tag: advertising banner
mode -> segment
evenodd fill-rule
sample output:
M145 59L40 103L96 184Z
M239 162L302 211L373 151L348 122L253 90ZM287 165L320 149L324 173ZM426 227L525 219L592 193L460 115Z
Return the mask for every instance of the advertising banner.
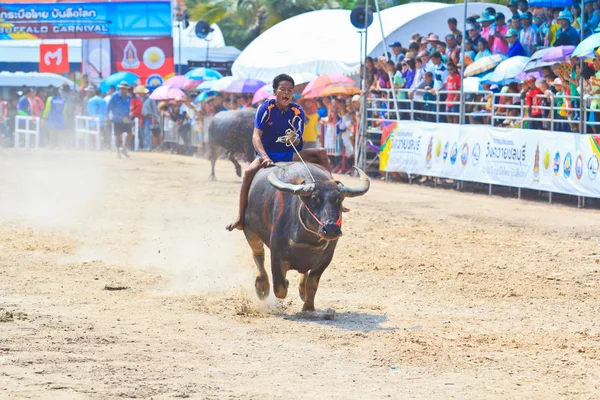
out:
M42 72L61 74L69 72L68 48L68 44L40 44L40 58L39 71Z
M173 44L170 37L157 39L145 40L111 39L111 50L114 70L119 72L124 71L132 72L140 77L142 84L154 88L160 86L163 82L174 74Z
M79 3L34 3L28 4L0 3L0 40L62 39L80 39L103 38L118 36L137 37L168 36L172 35L171 10L171 4L169 0L159 2L137 2L133 3L111 2Z
M486 125L463 125L400 121L388 139L381 145L380 170L388 172L404 172L412 174L491 184L524 188L589 197L600 197L600 180L597 179L600 153L600 136L532 130L494 128Z

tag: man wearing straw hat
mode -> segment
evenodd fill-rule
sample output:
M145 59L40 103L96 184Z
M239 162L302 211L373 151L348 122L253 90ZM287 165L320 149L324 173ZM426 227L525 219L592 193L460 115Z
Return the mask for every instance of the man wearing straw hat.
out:
M123 80L118 86L119 91L114 93L111 97L107 109L107 115L111 115L110 118L112 122L113 132L115 139L118 157L121 158L121 153L127 157L129 157L127 147L131 140L131 127L130 108L131 98L128 93L129 85ZM125 146L121 149L123 133L127 135Z

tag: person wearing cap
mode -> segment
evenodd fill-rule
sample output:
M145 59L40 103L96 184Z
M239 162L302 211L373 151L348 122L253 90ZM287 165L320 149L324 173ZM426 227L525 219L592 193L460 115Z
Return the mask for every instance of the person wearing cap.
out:
M508 6L507 6L509 9L512 15L518 14L518 0L511 0Z
M509 58L517 56L524 56L524 50L519 40L519 33L511 27L507 32L505 36L507 40L510 47L508 51L507 56Z
M572 15L568 10L564 10L559 13L558 20L560 27L556 33L556 39L553 46L567 46L565 45L577 46L580 41L580 36L576 29L571 26L572 19Z
M542 115L542 110L538 107L540 107L542 103L542 99L537 95L542 95L542 91L536 86L536 78L532 77L526 79L524 91L526 92L525 97L525 105L527 106L528 114L531 119L529 123L529 129L541 129L542 127L541 121L539 121Z
M123 80L118 86L119 91L115 92L110 99L107 109L107 113L110 117L116 142L117 152L118 157L121 158L121 154L122 154L129 158L127 148L131 141L131 127L130 108L131 98L128 93L129 85ZM122 142L121 139L123 134L127 135L125 146L121 147Z
M460 31L457 27L457 19L453 17L452 17L447 20L447 24L451 34L455 37L458 42L458 43L462 43L463 35L462 31Z
M518 14L513 14L513 15L510 21L510 27L518 32L520 32L521 28L522 28L521 23L521 18L520 14L516 13Z
M498 54L507 55L509 48L508 42L505 36L509 28L505 22L505 17L503 13L497 13L495 19L496 17L496 25L493 30L490 34L488 39L488 43L490 47L492 54Z
M490 31L493 30L492 21L493 23L496 19L487 12L488 11L483 11L480 16L476 21L476 22L481 24L482 28L481 31L481 35L486 41L488 40L490 35Z
M395 64L399 63L402 59L405 56L401 53L402 49L402 45L399 41L395 41L388 47L391 47L393 53L390 58L394 63Z
M520 32L519 40L525 52L525 56L530 57L535 53L536 49L536 35L534 30L532 26L532 15L529 11L522 14L521 22L523 26L522 30Z

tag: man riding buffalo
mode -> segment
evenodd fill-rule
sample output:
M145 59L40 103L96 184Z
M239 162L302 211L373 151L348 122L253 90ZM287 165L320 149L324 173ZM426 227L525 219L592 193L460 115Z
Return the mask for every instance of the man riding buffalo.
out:
M294 81L289 75L281 74L273 79L273 88L276 99L265 101L256 111L252 141L256 154L256 158L244 173L240 195L239 211L237 219L225 228L230 231L235 229L242 230L244 225L244 215L248 200L248 195L251 183L257 172L262 168L268 168L280 162L300 161L300 157L295 153L291 143L295 146L304 161L317 163L325 168L331 173L328 157L324 149L308 149L302 150L303 144L302 139L305 117L303 109L297 104L291 101L293 95ZM279 142L278 138L286 135L286 142Z

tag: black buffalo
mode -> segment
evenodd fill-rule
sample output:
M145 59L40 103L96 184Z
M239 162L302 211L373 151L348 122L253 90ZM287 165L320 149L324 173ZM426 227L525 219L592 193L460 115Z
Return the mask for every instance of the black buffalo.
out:
M241 152L246 155L248 161L251 162L255 156L255 152L252 143L252 138L256 108L243 108L245 109L222 111L216 114L210 124L208 129L209 135L210 156L211 164L211 172L210 179L216 180L215 171L215 164L219 154L219 147L226 149L228 154L229 159L233 162L238 176L241 176L241 167L234 155Z
M261 300L269 295L269 279L264 267L264 244L271 250L271 266L274 294L279 298L286 298L289 283L286 279L287 270L295 270L302 274L299 286L300 297L304 302L303 311L314 311L314 299L321 275L331 262L338 240L342 235L342 201L346 198L364 195L369 189L370 181L364 172L357 169L361 181L357 187L346 187L341 182L335 181L329 173L319 166L312 164L307 165L316 181L314 184L303 163L281 163L274 167L259 170L250 187L248 205L245 216L244 233L251 248L258 271L255 283L256 293Z

